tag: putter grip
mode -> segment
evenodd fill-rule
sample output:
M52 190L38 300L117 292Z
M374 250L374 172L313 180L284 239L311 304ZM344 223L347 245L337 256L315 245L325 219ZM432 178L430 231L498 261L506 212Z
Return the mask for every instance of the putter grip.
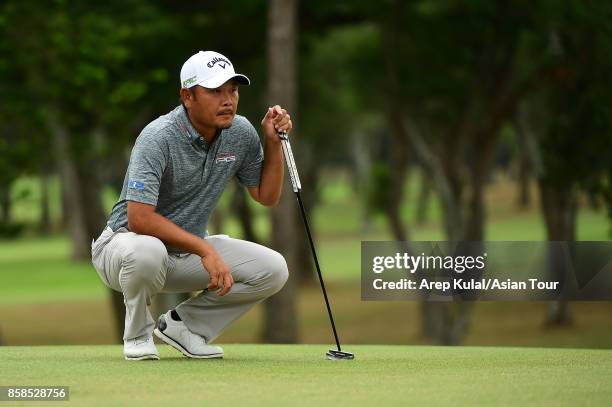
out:
M297 169L288 136L286 132L280 132L279 136L281 140L282 148L285 159L293 188L293 192L297 192L301 190L301 185Z

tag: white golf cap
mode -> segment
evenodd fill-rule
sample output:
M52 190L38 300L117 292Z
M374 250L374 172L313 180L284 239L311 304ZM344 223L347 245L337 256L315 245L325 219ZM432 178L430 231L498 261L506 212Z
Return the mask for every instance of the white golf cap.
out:
M211 89L217 88L229 80L235 78L239 84L247 85L251 84L249 78L244 75L235 73L232 63L222 54L212 51L200 51L188 59L183 65L180 72L181 88L189 88L198 85Z

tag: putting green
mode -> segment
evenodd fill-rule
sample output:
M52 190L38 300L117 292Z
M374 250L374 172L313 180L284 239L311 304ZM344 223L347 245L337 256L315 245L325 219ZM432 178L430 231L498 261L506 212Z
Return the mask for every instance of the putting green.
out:
M161 361L130 362L122 360L121 346L74 346L0 347L0 385L70 385L70 405L222 405L227 406L254 405L377 406L421 404L438 405L609 405L612 399L612 350L469 347L346 346L346 350L354 352L357 358L352 361L329 361L322 359L327 346L317 345L224 345L226 356L224 360L189 360L165 345L158 345Z

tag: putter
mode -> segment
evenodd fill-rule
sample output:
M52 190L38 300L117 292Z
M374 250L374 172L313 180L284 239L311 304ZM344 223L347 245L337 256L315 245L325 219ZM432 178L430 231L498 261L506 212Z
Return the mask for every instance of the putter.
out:
M349 352L342 351L325 287L316 252L311 233L305 210L300 193L301 189L301 185L294 158L288 136L286 132L280 132L279 135L281 142L283 153L290 177L291 181L301 212L302 217L310 245L313 257L328 313L337 347L337 349L331 349L324 354L327 360L347 360L354 359L354 354Z

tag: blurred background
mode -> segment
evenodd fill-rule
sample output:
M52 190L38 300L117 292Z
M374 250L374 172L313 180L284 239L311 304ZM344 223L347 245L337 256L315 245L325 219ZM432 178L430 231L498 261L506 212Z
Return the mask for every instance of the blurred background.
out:
M90 240L98 236L120 191L133 142L146 123L177 106L181 63L198 50L217 50L230 58L238 71L250 75L252 86L242 88L239 109L258 128L267 106L278 103L288 108L294 121L293 144L307 206L341 339L350 343L542 346L612 348L612 304L607 302L488 302L468 303L362 302L360 298L360 241L365 240L609 240L611 236L612 193L612 3L604 1L498 1L480 0L364 1L229 0L221 2L128 0L86 1L48 0L4 0L0 5L0 339L3 345L119 343L123 328L123 297L106 289L90 264ZM272 246L286 256L292 275L284 290L257 307L221 335L218 342L333 343L333 339L294 196L287 185L280 205L272 210L256 205L232 182L227 189L209 227L211 234L222 233ZM185 297L159 294L153 305L154 315L167 310Z

